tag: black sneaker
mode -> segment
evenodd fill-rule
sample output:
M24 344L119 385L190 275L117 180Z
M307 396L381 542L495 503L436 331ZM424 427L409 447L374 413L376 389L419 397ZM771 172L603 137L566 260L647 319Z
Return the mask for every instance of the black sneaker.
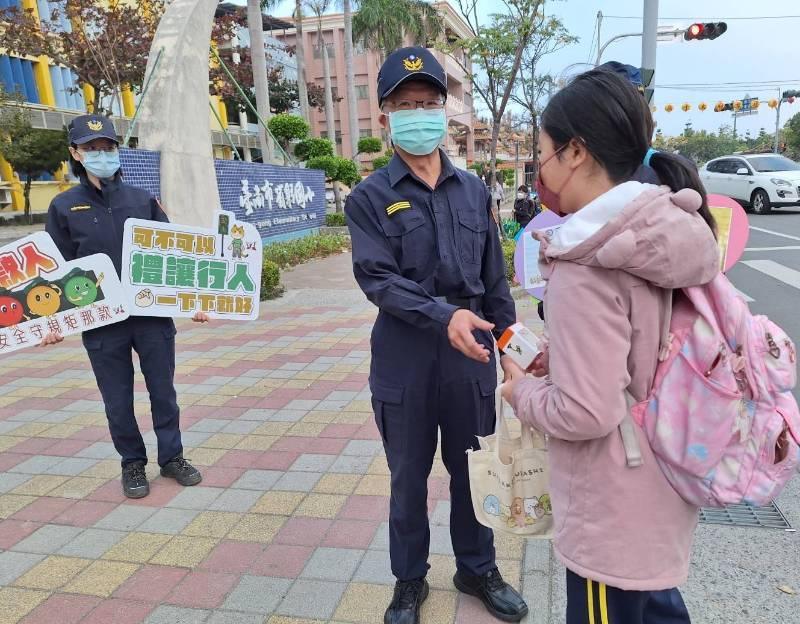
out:
M453 581L457 589L463 593L475 596L481 600L487 609L494 617L507 622L518 622L528 614L528 607L519 593L504 581L498 570L494 568L482 576L472 576L459 571L455 575Z
M419 624L420 620L419 616L421 605L429 595L429 587L427 581L423 578L410 581L396 581L393 598L385 613L384 624Z
M146 497L150 492L149 484L145 472L145 464L141 462L136 462L123 466L122 471L122 484L124 495L129 498L136 499Z
M180 484L184 486L193 486L199 484L202 480L201 473L188 462L182 455L178 455L163 466L161 468L160 472L162 476L175 479Z

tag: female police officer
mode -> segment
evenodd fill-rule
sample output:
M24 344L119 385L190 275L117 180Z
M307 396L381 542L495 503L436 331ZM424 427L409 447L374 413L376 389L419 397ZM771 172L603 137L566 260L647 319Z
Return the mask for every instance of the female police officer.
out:
M112 440L122 459L122 485L125 496L139 499L149 494L149 486L145 473L146 449L134 415L134 375L132 349L138 353L142 371L150 397L154 428L158 444L158 459L162 476L174 478L183 486L197 485L202 479L201 474L183 458L177 400L173 381L175 366L175 326L172 319L137 316L119 323L84 332L83 339L104 403ZM46 229L67 261L97 253L106 253L111 259L119 275L121 271L123 226L127 218L139 218L165 222L169 221L157 201L144 190L124 184L121 178L117 135L111 120L101 115L83 115L69 125L70 161L73 173L80 179L80 184L54 198L49 208ZM43 345L60 342L63 338L55 333L44 337ZM209 319L200 312L193 320L203 323Z

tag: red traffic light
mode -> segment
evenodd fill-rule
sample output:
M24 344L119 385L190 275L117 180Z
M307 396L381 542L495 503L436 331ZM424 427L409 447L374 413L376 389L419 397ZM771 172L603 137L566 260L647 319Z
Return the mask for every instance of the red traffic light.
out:
M704 25L699 23L691 25L688 30L688 35L689 33L690 38L694 39L699 38L703 34L704 30Z
M724 22L713 22L709 23L694 23L687 28L684 35L684 39L688 41L693 40L711 40L715 39L727 31L727 24Z

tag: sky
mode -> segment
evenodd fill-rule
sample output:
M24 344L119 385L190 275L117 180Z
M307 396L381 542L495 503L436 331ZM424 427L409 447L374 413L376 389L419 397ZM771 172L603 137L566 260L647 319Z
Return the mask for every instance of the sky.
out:
M713 41L658 43L654 104L659 108L654 115L657 125L665 135L679 134L689 120L695 129L717 130L722 124L733 125L731 113L715 113L712 108L720 100L727 102L747 96L758 97L763 101L758 114L737 119L737 131L743 135L749 130L755 137L761 127L774 133L776 113L765 104L767 100L778 95L777 87L800 90L800 49L797 45L797 32L800 27L800 3L795 0L762 0L758 2L721 0L659 0L659 24L685 27L695 21L723 21L727 19L727 32ZM543 62L543 70L557 76L569 76L588 68L587 61L593 62L597 53L596 34L596 17L599 10L603 13L600 39L604 43L615 35L641 32L642 0L547 0L546 11L559 17L572 34L579 37L579 42L548 57ZM641 65L641 37L631 37L611 43L603 55L603 61L615 60L637 66ZM503 5L496 0L479 0L479 12L487 22L489 13L498 11ZM800 99L791 105L785 103L781 108L781 124L792 115L800 112ZM283 0L270 13L281 16L291 14L295 0ZM685 102L692 104L692 110L685 114L679 107ZM701 113L696 106L705 101L709 108ZM674 87L674 85L703 84L698 88ZM674 111L666 114L664 105L673 103ZM781 19L754 19L779 15ZM245 0L234 0L239 4L245 4Z

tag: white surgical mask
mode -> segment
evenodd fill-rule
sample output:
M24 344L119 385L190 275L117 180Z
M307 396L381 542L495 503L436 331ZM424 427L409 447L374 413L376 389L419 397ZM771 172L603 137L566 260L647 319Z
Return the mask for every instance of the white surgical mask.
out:
M518 192L517 194L517 198L520 199L524 199L526 198L526 194L523 192Z

